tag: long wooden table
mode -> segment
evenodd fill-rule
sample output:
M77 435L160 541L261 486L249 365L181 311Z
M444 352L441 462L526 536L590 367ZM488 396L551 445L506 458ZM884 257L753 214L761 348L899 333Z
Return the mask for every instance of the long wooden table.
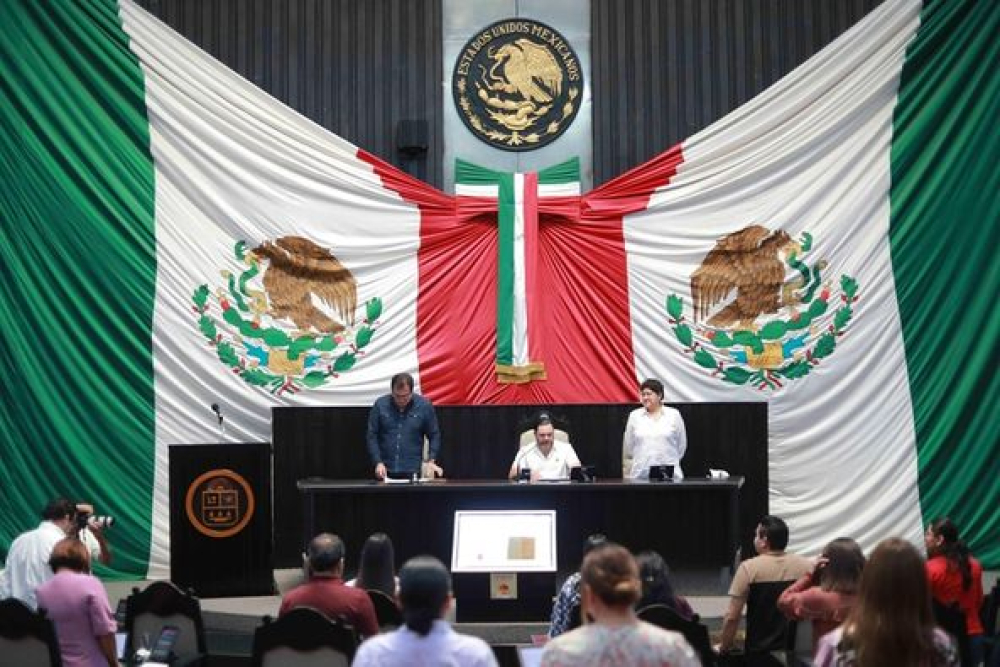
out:
M357 554L370 532L387 532L394 542L397 567L410 557L427 552L448 563L451 555L454 510L553 509L557 511L557 555L560 572L569 572L578 568L583 541L597 531L637 552L648 548L658 551L672 565L703 567L731 567L739 544L740 493L745 478L736 476L726 480L687 479L682 482L651 482L643 480L605 480L589 483L563 482L538 482L529 484L491 480L443 480L412 484L390 484L367 480L302 479L296 483L302 499L304 545L318 532L334 532L343 538L347 547L349 573L357 567Z

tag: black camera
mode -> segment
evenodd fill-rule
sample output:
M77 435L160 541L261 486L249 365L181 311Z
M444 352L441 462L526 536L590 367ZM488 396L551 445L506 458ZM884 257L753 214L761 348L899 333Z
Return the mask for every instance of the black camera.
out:
M88 527L91 527L103 530L114 525L115 521L114 517L108 516L93 515L88 512L78 512L76 516L76 526L78 531Z

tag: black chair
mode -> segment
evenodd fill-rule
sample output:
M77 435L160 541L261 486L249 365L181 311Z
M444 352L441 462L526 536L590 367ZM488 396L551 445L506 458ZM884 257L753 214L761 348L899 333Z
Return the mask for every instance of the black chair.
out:
M638 610L637 615L642 620L662 628L681 633L699 656L703 667L715 667L718 663L718 657L712 648L707 627L700 622L700 618L696 615L690 620L685 618L672 608L664 604L652 604Z
M777 606L777 601L783 591L791 585L795 581L756 582L749 585L746 606L746 635L743 662L747 667L768 667L792 664L796 627L796 623L786 618Z
M147 648L152 646L165 625L176 626L180 631L174 650L175 659L172 665L205 665L207 660L207 650L204 625L199 600L192 593L183 591L171 582L157 580L141 591L135 587L127 600L125 628L127 633L126 655L130 658L143 643Z
M1000 608L1000 583L996 583L991 590L984 598L980 611L980 617L984 630L984 658L988 659L995 651L1000 662L1000 652L997 648L1000 644L1000 616L998 612Z
M0 601L0 667L23 667L27 665L42 667L61 667L62 663L59 645L52 621L47 618L44 609L34 611L23 602L15 598L8 598Z
M380 632L385 632L393 630L403 624L402 612L397 605L394 599L382 591L374 589L367 589L368 595L372 602L378 623Z
M932 598L932 611L937 625L951 636L958 648L962 667L977 667L972 663L971 648L969 640L965 615L957 604L946 605Z
M354 628L339 619L334 621L312 607L297 607L275 620L265 617L263 624L255 630L251 663L252 667L348 667L353 660L359 643Z

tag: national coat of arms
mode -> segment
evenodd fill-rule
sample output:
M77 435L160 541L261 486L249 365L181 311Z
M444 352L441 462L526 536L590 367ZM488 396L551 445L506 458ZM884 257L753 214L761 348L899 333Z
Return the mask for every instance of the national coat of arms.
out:
M533 20L517 18L499 21L483 29L465 44L457 59L452 79L453 96L460 116L467 127L481 140L503 150L522 151L539 148L555 140L572 122L580 108L583 86L583 77L580 62L570 45L555 29Z
M240 273L230 270L220 271L226 286L211 290L207 284L199 285L191 295L199 329L215 350L220 361L249 384L267 388L273 393L318 388L352 368L374 336L382 310L381 298L373 298L363 305L363 315L358 317L357 284L352 273L328 250L305 237L287 236L272 241L266 240L250 251L243 240L235 244L234 255L241 268Z
M753 386L761 390L779 388L786 381L802 378L836 349L838 338L844 334L851 321L858 296L858 284L852 276L840 275L836 289L824 274L828 263L823 259L810 264L806 260L813 248L813 236L806 231L797 242L782 230L773 231L759 225L752 225L719 239L690 278L690 293L693 306L689 320L683 298L675 294L667 295L666 308L674 335L697 364L732 384Z

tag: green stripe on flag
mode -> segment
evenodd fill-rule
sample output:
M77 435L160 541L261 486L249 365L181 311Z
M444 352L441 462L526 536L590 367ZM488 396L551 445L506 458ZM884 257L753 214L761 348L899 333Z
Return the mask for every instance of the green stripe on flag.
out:
M499 188L498 197L498 258L497 307L497 364L510 365L513 361L514 282L514 229L515 207L514 175L509 173L496 173Z
M919 33L908 49L894 121L890 236L895 282L903 329L918 449L921 507L925 520L948 515L959 525L967 542L986 567L1000 567L1000 515L995 511L1000 491L997 461L1000 424L994 413L1000 398L1000 325L996 301L1000 288L1000 268L995 256L1000 243L1000 173L995 164L1000 151L1000 135L995 126L1000 114L1000 6L993 2L934 0L923 9Z
M0 47L0 259L3 267L0 360L0 376L5 396L0 405L0 453L4 502L0 508L0 543L5 549L15 535L36 525L45 502L58 494L95 503L98 512L118 518L110 538L115 554L113 576L141 576L146 570L149 550L154 437L151 337L155 280L154 187L142 74L122 31L115 2L98 0L44 3L32 0L7 0L0 4L0 24L7 26Z
M553 185L580 182L580 165L579 158L574 157L564 162L542 170L538 172L538 181L539 185Z

